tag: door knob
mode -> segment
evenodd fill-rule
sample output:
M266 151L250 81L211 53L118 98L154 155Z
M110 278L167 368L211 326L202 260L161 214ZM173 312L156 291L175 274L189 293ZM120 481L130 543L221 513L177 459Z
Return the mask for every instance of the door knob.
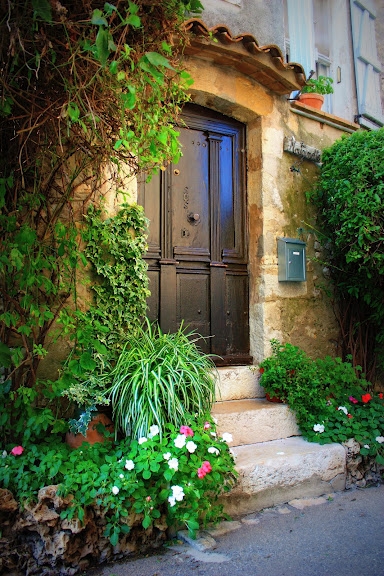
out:
M187 220L192 224L198 224L200 221L200 216L198 213L194 213L190 212L187 216Z

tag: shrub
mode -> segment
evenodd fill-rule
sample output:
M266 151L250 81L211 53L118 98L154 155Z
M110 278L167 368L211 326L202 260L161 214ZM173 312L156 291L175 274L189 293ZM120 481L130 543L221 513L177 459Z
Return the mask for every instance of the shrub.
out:
M358 377L361 367L354 367L348 362L343 362L340 358L310 359L303 350L288 343L282 344L272 339L272 355L259 364L259 370L261 374L260 383L269 394L279 397L286 402L295 413L301 432L308 440L318 442L322 444L330 442L343 442L353 437L361 445L361 454L374 456L379 464L384 464L384 408L383 393L370 392L370 382Z

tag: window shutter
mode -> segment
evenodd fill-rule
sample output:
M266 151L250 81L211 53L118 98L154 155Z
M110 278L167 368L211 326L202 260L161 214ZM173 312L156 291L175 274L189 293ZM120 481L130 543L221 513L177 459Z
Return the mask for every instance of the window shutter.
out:
M303 66L307 78L311 70L315 70L314 36L313 23L313 9L312 2L305 0L287 0L288 21L290 46L290 61L299 63Z
M358 112L358 121L362 126L373 129L376 129L384 125L384 119L381 106L380 83L380 76L381 66L377 56L375 32L375 23L376 13L373 0L351 0L352 36L353 40L354 60L357 92Z

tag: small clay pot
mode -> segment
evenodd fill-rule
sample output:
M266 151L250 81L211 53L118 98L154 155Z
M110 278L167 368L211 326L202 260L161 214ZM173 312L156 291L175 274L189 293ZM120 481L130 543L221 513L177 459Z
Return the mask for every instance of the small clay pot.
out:
M65 440L71 448L77 448L85 442L92 444L99 442L104 442L111 439L105 437L97 428L99 424L102 424L108 432L113 433L114 431L114 426L112 421L105 413L96 413L92 418L88 426L85 436L79 433L75 434L71 432L67 432Z
M266 392L266 397L267 401L277 403L284 403L283 400L282 400L276 396L272 396L272 397L267 393Z

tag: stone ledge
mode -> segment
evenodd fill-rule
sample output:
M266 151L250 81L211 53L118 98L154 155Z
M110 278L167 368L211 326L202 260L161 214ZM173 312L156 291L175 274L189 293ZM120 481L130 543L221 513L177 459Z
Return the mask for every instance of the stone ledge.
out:
M284 503L297 498L313 498L332 492L344 490L346 478L346 455L343 446L339 444L329 444L322 446L318 444L308 442L299 437L285 439L245 446L239 446L232 449L234 454L239 477L236 487L223 500L226 512L231 515L241 515Z

